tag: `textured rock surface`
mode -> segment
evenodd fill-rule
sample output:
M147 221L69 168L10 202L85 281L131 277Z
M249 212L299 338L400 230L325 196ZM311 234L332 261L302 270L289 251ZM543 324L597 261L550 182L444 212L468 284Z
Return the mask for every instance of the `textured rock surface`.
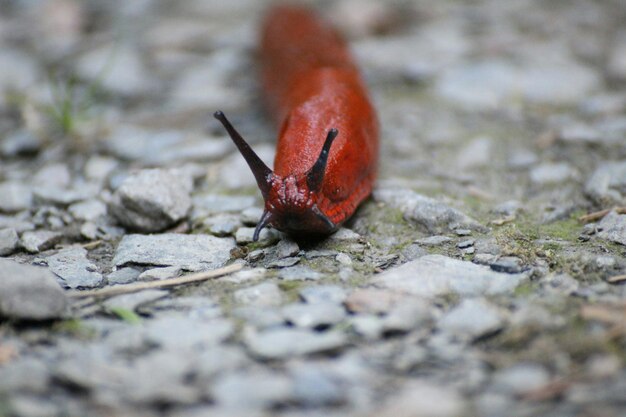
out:
M234 248L234 241L229 238L221 238L205 235L162 234L149 236L139 235L126 235L118 245L113 262L117 266L130 264L168 266L175 266L188 270L196 270L213 269L224 265L230 258L230 250Z
M66 313L68 302L64 293L52 274L44 268L19 264L11 260L0 259L0 315L11 318L33 320L44 320L60 318Z
M184 219L191 207L190 191L188 183L179 177L167 171L161 170L144 170L124 180L113 196L113 200L109 206L109 210L121 224L131 229L146 232L153 232L162 230Z

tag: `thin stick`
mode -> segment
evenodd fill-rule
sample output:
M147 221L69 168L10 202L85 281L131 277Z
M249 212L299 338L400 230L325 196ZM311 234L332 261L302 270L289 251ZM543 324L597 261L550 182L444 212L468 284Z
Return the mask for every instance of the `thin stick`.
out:
M601 219L606 216L609 212L614 211L618 214L626 214L626 205L621 207L615 207L594 212L582 216L578 218L579 221L584 223L593 222Z
M157 281L144 282L125 285L120 285L106 288L84 291L72 291L68 293L69 297L77 298L88 297L108 297L116 295L132 293L147 289L160 288L164 288L199 282L214 278L241 270L243 266L242 264L234 264L214 270L200 272L194 274Z
M625 281L626 281L626 274L621 274L623 275L618 275L610 277L607 280L608 283L615 284L621 283Z

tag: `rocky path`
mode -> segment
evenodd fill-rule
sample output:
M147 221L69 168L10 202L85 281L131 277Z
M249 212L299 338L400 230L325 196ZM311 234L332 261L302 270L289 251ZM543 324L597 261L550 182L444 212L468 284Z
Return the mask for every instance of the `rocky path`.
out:
M322 242L295 242L273 230L264 230L259 243L252 243L252 231L261 213L261 199L244 161L210 113L222 108L265 161L272 162L275 132L264 115L255 76L256 23L268 5L258 0L117 2L45 0L0 2L0 416L430 416L626 416L626 48L626 8L621 0L590 2L491 1L455 2L344 0L317 5L347 33L378 109L383 131L379 181L375 192L343 229ZM199 283L161 288L154 283L230 265L237 271ZM148 282L153 288L111 296L86 296L89 290Z

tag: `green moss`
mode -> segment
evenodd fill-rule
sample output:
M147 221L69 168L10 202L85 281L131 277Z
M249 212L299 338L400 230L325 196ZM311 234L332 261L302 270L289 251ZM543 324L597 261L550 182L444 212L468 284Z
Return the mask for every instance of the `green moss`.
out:
M78 319L70 319L57 322L52 325L51 330L56 333L60 333L70 335L78 338L85 339L89 339L95 336L95 331L90 327L85 325L84 322Z
M141 323L142 319L138 314L131 310L119 307L114 307L110 309L110 312L117 316L124 321L130 324L137 324Z
M524 282L516 288L514 292L515 296L521 297L525 297L530 295L534 293L535 289L535 285L533 283L529 282Z

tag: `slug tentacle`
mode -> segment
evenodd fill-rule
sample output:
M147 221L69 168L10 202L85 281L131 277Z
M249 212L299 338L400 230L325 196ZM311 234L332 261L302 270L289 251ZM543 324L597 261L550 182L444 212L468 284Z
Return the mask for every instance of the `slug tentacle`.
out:
M266 210L265 210L262 215L254 231L253 238L254 242L258 241L260 233L264 227L265 227L270 223L271 219L272 216L270 211Z
M254 176L264 198L266 199L270 189L273 172L258 156L232 125L222 111L216 111L213 116L220 121L237 147L249 166Z
M334 128L329 130L321 151L319 156L312 168L307 172L307 184L310 191L316 192L320 191L324 177L329 154L330 148L334 140L338 134L338 130Z

